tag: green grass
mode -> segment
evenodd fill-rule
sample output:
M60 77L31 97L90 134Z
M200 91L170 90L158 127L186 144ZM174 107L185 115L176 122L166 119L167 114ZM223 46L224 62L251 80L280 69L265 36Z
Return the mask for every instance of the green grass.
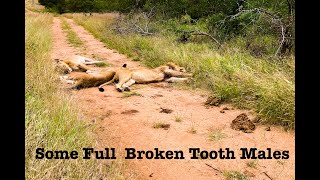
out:
M245 44L241 38L229 42L224 44L224 50L217 49L216 45L207 42L203 43L193 42L182 44L176 41L177 37L172 32L164 30L156 36L141 36L136 34L124 35L119 35L112 32L111 27L113 16L109 14L102 14L88 17L78 14L66 14L65 16L72 18L104 43L110 48L116 49L121 53L126 54L134 59L138 60L146 66L153 68L163 64L169 61L173 61L179 65L186 67L186 70L194 74L192 82L186 84L187 87L194 89L201 88L209 91L214 96L219 98L223 101L232 103L235 107L246 109L253 109L259 118L263 119L262 123L281 125L290 129L294 129L295 119L295 62L294 57L288 57L280 60L270 57L256 57L243 50L240 44ZM267 38L261 38L256 41L272 41Z
M52 46L52 37L51 30L53 18L51 14L45 13L38 13L40 14L26 15L26 21L25 68L26 72L25 79L25 175L26 179L118 179L124 178L119 170L121 168L118 163L113 163L108 167L100 161L94 159L82 160L82 147L95 147L95 141L91 133L95 126L89 126L79 115L79 111L75 102L71 101L71 97L67 94L59 90L59 85L58 74L54 71L53 62L51 60L50 53ZM78 159L72 160L64 160L54 159L48 160L42 159L35 159L36 151L37 148L43 148L46 150L57 150L78 151L80 155Z
M105 67L110 66L106 63L104 62L101 62L94 64L98 67Z
M247 166L255 169L257 168L257 164L258 164L257 160L254 160L249 162L248 161Z
M192 134L196 134L197 132L196 128L193 126L187 131Z
M111 67L112 65L108 63L105 59L95 54L92 54L92 58L99 61L103 61L102 62L96 63L95 66L100 67Z
M169 125L163 122L155 122L152 127L156 129L163 128L164 128Z
M26 10L33 12L36 12L41 13L46 12L46 11L45 7L39 4L38 1L39 0L25 0L25 6ZM33 2L35 3L32 3Z
M183 120L182 116L176 115L174 118L175 122L182 122Z
M84 43L83 42L71 28L69 24L68 23L65 18L61 17L62 27L62 28L67 34L67 38L68 42L74 46L75 47L82 47Z
M222 139L228 136L226 136L226 135L219 130L214 130L216 131L211 131L208 135L209 140L212 141L217 141Z
M142 95L136 92L131 91L129 92L124 92L123 94L123 98L125 98L133 96L138 96L142 97Z
M223 174L226 179L227 180L247 180L250 179L241 173L237 171L225 171Z

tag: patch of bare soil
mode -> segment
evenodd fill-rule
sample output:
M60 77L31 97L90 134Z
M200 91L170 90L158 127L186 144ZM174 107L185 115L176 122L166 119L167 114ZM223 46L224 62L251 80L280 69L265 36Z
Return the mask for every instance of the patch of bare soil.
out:
M127 179L209 179L226 179L222 172L235 171L257 179L274 179L289 180L294 179L295 169L295 137L294 132L286 132L281 127L271 126L272 131L266 131L264 125L258 125L252 133L245 133L230 128L230 123L239 115L246 112L251 120L254 116L248 111L229 108L228 113L220 113L221 107L215 106L218 102L209 103L212 108L207 108L203 105L207 100L208 95L202 93L178 89L178 88L163 82L150 84L135 84L131 88L143 96L130 96L123 99L123 93L117 92L113 84L106 86L104 92L99 92L98 88L94 87L78 90L68 90L78 103L83 114L88 121L98 127L95 132L98 143L101 148L110 147L116 148L117 159L123 160L128 166L124 173ZM126 63L130 69L141 66L138 62L132 61L124 55L115 52L96 39L82 27L76 24L72 20L68 19L70 26L84 42L84 48L74 48L67 43L65 35L61 29L60 20L55 17L53 26L54 44L52 59L64 57L75 54L92 57L100 57L100 60L104 60L113 65L119 67ZM157 148L164 151L183 151L185 159L138 159L124 160L125 148L135 148L136 150L153 151ZM289 159L256 159L257 166L248 166L254 159L240 159L241 152L239 148L254 148L265 151L270 148L274 151L289 151ZM229 148L235 152L235 159L192 159L188 148L198 148L209 151ZM159 122L171 125L167 130L152 127ZM158 113L161 107L174 110L170 113ZM217 140L208 138L213 129L219 130L214 136ZM196 133L188 133L191 128ZM67 90L70 87L62 85ZM140 111L133 114L133 110Z

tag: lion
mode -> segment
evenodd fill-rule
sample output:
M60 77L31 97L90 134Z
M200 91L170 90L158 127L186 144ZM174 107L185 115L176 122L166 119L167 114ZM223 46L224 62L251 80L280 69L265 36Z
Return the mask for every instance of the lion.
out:
M89 74L85 72L76 72L67 76L60 76L60 78L63 82L64 81L69 84L73 84L75 85L71 88L73 89L77 89L78 90L83 88L94 87L98 86L102 84L111 80L114 76L116 72L114 71L104 71L97 73Z
M119 68L107 68L109 69L104 69L98 72L97 71L91 72L75 72L71 74L64 76L60 76L60 79L66 83L69 84L73 84L75 85L71 88L73 89L77 89L78 90L83 88L94 87L98 86L102 84L111 80L115 76L116 72ZM124 68L126 67L126 64L125 64L121 67Z
M103 61L100 61L94 60L90 58L78 55L73 55L63 60L61 59L55 59L56 63L57 61L56 67L55 67L57 71L66 74L70 73L73 71L78 71L82 72L91 71L91 68L86 65L88 65L100 63L103 63Z
M116 84L116 88L119 92L126 91L130 91L129 87L134 84L136 83L141 84L157 82L163 81L170 82L184 82L188 80L193 75L190 73L186 73L186 72L185 68L179 66L172 62L170 62L165 65L163 65L153 69L145 69L147 68L130 70L126 67L124 67L118 70L115 74L113 78L109 81L100 85L99 87L99 91L103 92L104 91L103 86L110 84L118 80L118 83Z

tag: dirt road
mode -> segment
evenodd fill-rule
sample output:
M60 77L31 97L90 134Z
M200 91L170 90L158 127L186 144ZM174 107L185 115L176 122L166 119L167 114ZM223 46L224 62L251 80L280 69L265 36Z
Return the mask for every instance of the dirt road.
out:
M106 86L104 92L99 92L97 88L91 88L69 91L78 102L84 115L90 122L98 127L96 133L100 147L115 147L118 160L122 158L126 148L133 148L146 151L156 148L166 151L170 150L183 151L185 159L141 159L125 160L128 165L128 172L124 172L129 179L224 179L233 172L239 172L252 179L275 179L288 180L294 179L295 167L295 146L294 142L295 136L294 132L286 132L281 128L271 126L270 131L266 131L266 126L258 125L254 133L245 133L231 129L230 124L238 115L245 112L250 118L254 118L248 111L238 110L224 104L208 108L203 105L208 96L208 92L198 91L182 90L172 85L163 82L144 85L134 84L131 89L131 95L118 92L113 85ZM70 19L66 19L72 29L80 37L84 44L82 48L75 48L68 44L66 35L61 28L61 19L55 16L53 25L54 43L52 58L64 58L70 55L75 54L96 58L103 60L115 66L121 66L126 62L129 68L143 66L138 63L112 49L108 49L105 44L96 39L82 27L75 23ZM289 159L240 159L240 148L256 148L267 152L268 147L273 151L289 151ZM189 148L198 148L209 151L228 148L234 151L236 159L190 159ZM170 124L170 128L153 128L161 124ZM171 109L172 113L165 113L162 109ZM225 107L230 108L223 113L219 112ZM208 138L210 133L212 139Z

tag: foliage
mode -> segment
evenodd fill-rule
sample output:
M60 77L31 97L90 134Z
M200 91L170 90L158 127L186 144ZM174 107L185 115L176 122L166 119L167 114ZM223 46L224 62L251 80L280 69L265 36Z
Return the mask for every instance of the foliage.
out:
M204 33L209 35L215 38L222 43L238 37L243 37L248 41L253 38L263 35L271 36L279 42L271 47L277 47L272 53L268 50L262 50L270 47L248 46L248 50L253 52L258 51L262 53L266 52L274 54L275 56L292 54L294 51L294 33L295 0L270 0L266 1L258 0L217 0L213 1L203 0L175 0L171 1L163 0L123 0L119 1L115 0L40 0L39 2L52 11L56 11L60 13L71 12L107 12L116 11L124 13L134 14L138 12L149 12L153 9L156 14L155 21L164 21L179 22L172 25L177 32L176 36L182 38L184 42L188 41L191 36L187 34L181 34L181 30L193 30L202 29Z
M149 67L154 68L167 62L172 61L182 66L186 67L186 70L194 74L192 82L186 84L188 87L205 89L211 92L215 96L224 101L230 102L238 107L251 109L256 111L258 116L262 117L262 121L271 124L279 124L287 127L294 128L295 117L295 106L294 102L295 88L294 57L290 56L280 60L271 56L259 55L246 50L246 44L250 41L244 37L238 37L224 43L225 49L220 49L208 42L201 42L191 41L188 43L178 43L174 31L158 31L157 36L142 36L138 34L120 34L113 32L111 27L115 19L108 14L104 14L87 17L77 14L73 14L73 19L110 47L135 59L139 59L140 62ZM249 47L253 49L257 48L258 50L252 50L259 52L257 47L265 45L271 46L277 43L275 37L264 35L250 40L253 42ZM161 29L167 26L159 23L155 29ZM275 50L269 48L265 49L261 49L266 52ZM170 22L174 24L178 22Z

